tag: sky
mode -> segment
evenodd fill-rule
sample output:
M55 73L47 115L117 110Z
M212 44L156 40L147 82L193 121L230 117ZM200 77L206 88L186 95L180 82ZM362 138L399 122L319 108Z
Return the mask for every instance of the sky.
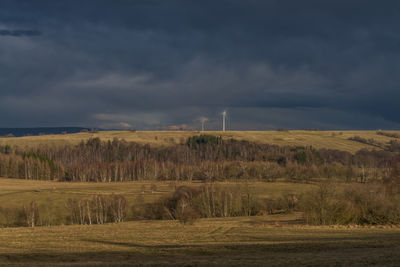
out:
M228 117L227 127L231 130L260 130L317 128L323 130L368 129L400 129L400 1L338 0L209 0L58 0L0 0L0 127L24 127L75 126L105 128L134 128L140 130L175 129L201 129L201 118L207 118L206 129L217 130L221 128L221 112L227 109Z

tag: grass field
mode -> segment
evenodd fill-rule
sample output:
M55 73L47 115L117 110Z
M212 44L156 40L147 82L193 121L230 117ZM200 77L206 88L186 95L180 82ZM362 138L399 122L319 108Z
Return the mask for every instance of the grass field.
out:
M45 219L57 223L56 217L66 217L68 212L65 206L66 202L69 198L81 199L86 198L91 199L94 194L122 194L127 200L129 205L133 205L138 196L143 196L145 202L152 202L167 194L171 194L178 186L184 185L197 187L203 183L193 182L134 182L112 183L76 183L45 181L37 181L17 179L10 179L0 178L0 206L7 207L20 207L34 200L38 203L43 219L51 214L52 218ZM279 182L271 183L253 182L247 185L252 193L258 197L264 197L275 198L285 194L299 194L303 192L311 190L315 186L310 184L299 184ZM245 183L237 183L230 182L226 183L216 183L222 186L233 187L239 185L245 186ZM156 186L157 190L153 191L150 189L152 184ZM129 209L128 216L132 216ZM144 186L145 191L142 190Z
M135 265L238 266L371 266L400 266L400 228L396 226L368 227L335 226L329 227L307 226L302 224L302 213L276 215L212 219L200 219L192 225L183 225L176 221L135 221L113 224L83 226L79 225L66 226L47 226L31 228L0 228L0 266L130 266ZM140 195L147 202L152 202L164 195L172 193L176 187L182 185L199 186L203 183L175 182L76 183L12 179L0 178L0 207L19 207L34 200L39 204L40 217L51 224L57 225L57 217L64 217L68 215L65 203L70 198L90 198L96 194L123 194L131 207ZM387 143L391 138L379 135L374 131L345 131L341 132L309 131L269 131L265 132L205 132L229 138L280 145L307 146L345 150L353 153L363 148L376 149L376 147L348 140L348 138L357 135L367 139L372 138L381 143ZM155 146L164 146L185 142L186 138L200 134L199 132L125 132L106 132L12 138L0 138L0 145L36 146L44 144L61 146L69 144L76 144L91 137L98 137L105 141L117 138ZM317 185L311 184L276 182L271 183L259 182L251 182L240 186L248 186L250 191L257 197L275 198L285 194L299 194L312 190ZM222 186L235 187L237 182L217 183Z
M396 226L367 227L345 226L324 227L303 225L302 213L292 213L251 217L200 219L192 225L183 225L176 221L133 221L116 224L94 225L47 226L32 228L25 227L13 228L0 228L0 266L125 266L140 265L163 266L167 265L204 266L338 266L346 265L361 266L377 265L386 266L399 266L400 259L397 255L400 250L400 228ZM163 195L171 193L175 186L171 183L153 182L157 187L156 192L151 192L151 182L103 183L74 183L43 181L31 181L0 178L0 204L6 206L21 205L32 200L50 207L55 214L65 213L65 200L69 198L84 198L99 193L108 194L115 193L122 194L133 203L138 195L143 195L147 203L151 202ZM316 185L277 182L271 183L253 182L248 185L251 192L260 197L276 197L288 193L302 193L313 189ZM198 186L202 183L185 183L175 185ZM222 186L236 186L236 183L218 183ZM144 185L145 193L141 192Z
M386 143L394 139L392 138L376 134L376 131L303 131L297 130L295 131L239 131L217 132L203 132L207 134L220 135L226 139L231 138L278 145L303 146L312 146L316 148L322 148L337 149L353 153L363 148L370 149L378 149L377 147L349 140L348 137L360 136L367 139L372 138L381 143ZM117 138L155 146L165 146L185 142L188 137L201 134L201 132L195 131L181 131L177 132L169 131L139 131L135 132L125 131L104 131L96 133L83 133L60 135L30 136L26 137L17 137L8 138L4 137L0 138L0 145L17 145L21 147L30 147L42 144L62 146L69 144L75 144L93 137L98 137L104 140L110 140ZM395 133L400 133L400 131L389 131Z
M398 254L400 247L400 229L388 227L384 228L372 227L368 228L356 227L313 227L294 224L298 214L274 215L262 217L244 217L221 219L201 219L193 225L182 225L174 221L140 221L115 224L84 226L68 226L28 228L12 228L0 229L0 266L122 266L145 265L226 266L346 266L400 266Z

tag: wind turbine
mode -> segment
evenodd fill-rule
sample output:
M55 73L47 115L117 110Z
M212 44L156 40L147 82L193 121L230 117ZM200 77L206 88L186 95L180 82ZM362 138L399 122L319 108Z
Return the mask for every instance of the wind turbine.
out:
M224 133L226 130L226 117L227 113L225 109L221 114L222 114L223 118L223 124L222 127L223 125L222 129Z
M208 121L208 118L204 117L200 117L201 125L202 123L201 130L202 131L204 132L205 130L205 122Z

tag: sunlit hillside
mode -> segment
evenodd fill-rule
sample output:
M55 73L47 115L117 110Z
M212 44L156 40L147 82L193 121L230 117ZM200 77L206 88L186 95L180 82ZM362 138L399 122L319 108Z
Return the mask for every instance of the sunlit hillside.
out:
M211 131L202 132L196 131L138 131L134 132L130 131L103 131L95 133L83 133L60 135L28 136L29 137L4 137L0 138L0 145L17 145L23 147L27 146L50 145L57 145L61 146L69 144L76 144L84 140L91 138L99 137L103 140L111 140L115 138L136 142L142 144L149 144L153 146L166 146L185 142L187 138L194 135L207 134L221 136L226 139L232 138L240 140L246 140L261 143L274 144L282 146L312 146L316 148L336 149L346 151L353 153L361 149L380 149L379 147L354 141L348 139L355 136L359 136L366 139L372 139L383 144L396 139L386 136L378 135L376 131L312 131L294 130L292 131L229 131L225 132ZM387 132L400 134L400 131L387 131Z

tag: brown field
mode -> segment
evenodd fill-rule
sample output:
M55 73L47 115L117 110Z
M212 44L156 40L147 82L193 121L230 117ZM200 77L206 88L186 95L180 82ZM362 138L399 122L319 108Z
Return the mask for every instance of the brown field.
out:
M338 226L324 227L302 225L302 213L277 215L211 219L200 219L192 225L183 225L176 221L135 221L116 224L81 226L47 226L32 228L0 228L0 266L125 266L140 265L231 266L296 266L303 265L312 266L341 265L366 266L370 265L399 266L400 260L397 254L400 249L400 228L391 226L373 227ZM122 194L133 203L137 195L143 195L148 203L165 194L171 193L174 187L171 183L153 182L157 187L157 191L152 193L150 189L151 182L108 183L72 183L45 181L31 181L1 178L0 183L0 204L6 206L20 205L34 199L41 204L50 206L56 214L65 213L65 200L72 197L83 198L98 193L116 193ZM316 185L277 182L273 183L254 182L248 185L251 191L257 196L276 197L283 193L301 193L312 189ZM198 186L202 183L176 183L182 185ZM236 183L218 183L225 186L236 186ZM146 189L144 195L141 191L143 184Z
M400 229L393 227L380 228L376 227L313 227L294 224L298 218L298 213L288 215L274 215L262 217L243 217L220 219L201 219L193 225L182 225L175 221L140 221L117 224L82 226L70 226L0 229L0 266L111 266L154 265L217 266L377 266L400 266L400 260L398 253L400 249Z
M394 138L392 138L376 134L376 131L310 131L295 130L291 131L252 131L204 132L205 134L220 135L224 138L232 138L270 144L297 146L312 146L316 148L322 148L337 149L353 153L363 148L370 149L379 149L377 147L352 141L346 139L357 135L367 139L372 138L379 142L386 143ZM117 138L155 146L166 146L183 142L189 137L194 135L198 135L202 133L197 131L139 131L135 132L125 131L106 131L95 133L82 133L62 135L46 135L42 136L14 137L10 138L0 137L0 145L17 145L23 147L28 146L30 147L42 144L62 146L69 144L75 144L93 137L98 137L104 140L110 140ZM400 131L385 131L387 132L400 133Z
M33 200L38 203L40 212L44 216L51 213L54 217L63 217L67 216L68 212L65 206L66 201L70 198L77 199L90 198L96 194L120 194L124 196L130 205L134 204L136 199L139 195L144 197L145 202L152 202L167 194L171 194L175 188L182 185L193 186L199 186L203 183L195 182L138 182L98 183L75 183L48 181L37 181L29 180L0 178L0 206L7 207L19 207ZM252 193L258 197L264 197L275 198L285 194L298 194L310 190L315 186L310 184L299 184L279 182L269 183L257 182L253 182L247 185ZM236 183L232 182L222 183L216 185L228 186L245 185L245 183ZM157 190L152 192L151 187L152 184L156 185ZM145 192L141 191L144 185ZM53 218L46 218L51 221ZM131 215L128 210L128 216Z
M213 219L200 219L192 225L183 225L176 221L134 221L115 224L80 226L47 226L31 228L0 228L0 266L118 266L147 265L158 266L162 265L209 266L346 266L400 266L400 228L396 226L369 227L341 226L321 227L303 225L301 212L291 214ZM131 207L138 196L143 196L146 202L152 202L164 195L172 193L175 187L181 185L198 186L202 183L176 182L77 183L12 179L0 178L0 207L19 207L34 200L39 204L40 216L57 225L56 217L67 216L65 201L70 198L90 198L96 194L123 194ZM377 135L375 131L345 131L341 132L323 131L266 131L264 132L205 132L229 138L281 145L308 146L345 150L353 153L363 148L376 149L375 147L346 139L356 135L368 139L372 138L379 142L386 143L393 138ZM186 138L201 133L197 132L134 132L113 132L85 133L62 135L52 135L16 138L0 138L0 145L37 146L43 144L62 146L68 144L76 144L91 137L98 137L105 141L117 138L157 146L164 146L185 142ZM253 182L246 185L255 196L275 198L285 194L300 193L312 190L316 185L309 184L278 182L269 183ZM224 186L238 186L235 182L217 183ZM151 184L156 185L157 190L151 191Z

